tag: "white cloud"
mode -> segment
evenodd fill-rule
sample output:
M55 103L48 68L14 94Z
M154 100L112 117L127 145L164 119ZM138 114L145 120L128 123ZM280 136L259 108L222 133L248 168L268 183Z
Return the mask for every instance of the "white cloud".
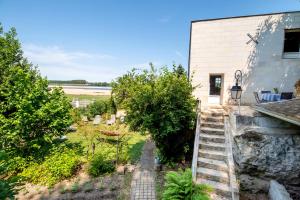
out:
M40 64L51 64L70 65L79 63L80 65L80 62L85 61L91 60L96 61L107 59L114 59L114 57L110 55L104 54L95 54L84 52L77 51L71 52L66 51L61 48L57 46L40 46L32 44L25 44L23 48L25 56L26 56L31 59L33 63Z
M112 61L116 60L115 57L107 54L93 53L86 52L80 51L68 51L58 46L41 46L33 44L25 44L23 46L24 54L28 59L31 62L35 65L38 65L42 75L46 76L50 79L60 79L64 80L69 79L85 79L91 81L109 81L119 75L118 69L110 66Z
M65 80L84 79L90 81L105 81L109 82L114 79L120 76L133 68L142 69L150 69L149 62L142 62L138 64L129 64L131 60L122 59L118 59L114 56L106 54L94 53L87 52L81 51L68 51L61 47L57 46L44 46L32 44L23 45L24 54L28 59L31 62L35 65L38 65L40 71L43 76L47 76L51 80ZM159 62L153 62L156 67L159 67Z

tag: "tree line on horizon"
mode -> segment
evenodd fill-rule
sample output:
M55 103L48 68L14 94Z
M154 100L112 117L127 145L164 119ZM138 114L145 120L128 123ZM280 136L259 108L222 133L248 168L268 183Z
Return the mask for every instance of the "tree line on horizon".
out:
M105 86L103 87L111 86L111 83L107 82L89 82L85 80L49 80L49 84L56 84L60 85L65 84L74 84L78 85L78 84L82 85L97 86Z

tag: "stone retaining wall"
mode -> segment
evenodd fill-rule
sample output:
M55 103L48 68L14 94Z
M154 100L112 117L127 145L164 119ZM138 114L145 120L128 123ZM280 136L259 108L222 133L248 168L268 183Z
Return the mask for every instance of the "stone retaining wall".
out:
M240 189L246 191L253 193L258 193L262 192L267 194L269 192L270 180L273 179L284 185L293 198L300 198L300 127L298 127L271 117L247 110L249 112L244 112L240 115L235 115L232 111L230 114L230 119L232 131L233 143L233 155L236 166L237 173L240 181Z

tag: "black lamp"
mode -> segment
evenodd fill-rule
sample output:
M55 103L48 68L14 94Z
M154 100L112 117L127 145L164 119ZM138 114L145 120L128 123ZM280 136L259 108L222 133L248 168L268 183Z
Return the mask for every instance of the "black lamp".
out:
M240 85L238 84L240 79L240 84L242 81L242 74L241 70L237 70L235 73L235 76L236 82L235 86L232 86L231 91L231 98L235 100L241 99L242 89Z

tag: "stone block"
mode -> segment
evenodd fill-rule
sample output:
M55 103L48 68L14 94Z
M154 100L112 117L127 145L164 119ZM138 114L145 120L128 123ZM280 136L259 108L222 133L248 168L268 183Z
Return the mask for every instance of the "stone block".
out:
M269 196L270 200L292 200L289 194L286 190L284 186L280 184L276 181L275 180L271 180L270 183Z

